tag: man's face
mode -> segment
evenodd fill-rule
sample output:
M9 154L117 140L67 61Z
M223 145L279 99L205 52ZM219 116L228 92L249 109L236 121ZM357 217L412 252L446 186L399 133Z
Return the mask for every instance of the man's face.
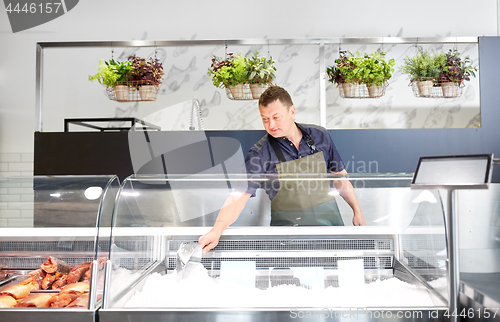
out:
M263 124L267 132L272 136L276 138L281 137L290 137L293 132L294 128L294 123L295 109L294 105L290 106L289 110L280 100L276 100L265 107L263 106L259 106L260 111Z

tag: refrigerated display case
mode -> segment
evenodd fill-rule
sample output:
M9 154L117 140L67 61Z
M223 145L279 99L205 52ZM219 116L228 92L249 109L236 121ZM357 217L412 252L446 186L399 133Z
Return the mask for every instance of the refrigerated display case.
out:
M336 197L346 226L269 227L269 198L260 188L248 203L237 221L225 231L216 247L202 257L196 245L198 238L210 230L221 207L228 197L237 198L245 191L248 181L272 182L276 176L262 175L249 178L244 175L200 175L132 176L126 179L118 196L114 212L110 256L107 266L103 305L99 312L100 321L201 320L231 321L238 317L245 320L292 320L296 318L310 318L314 320L353 318L369 321L400 318L418 321L439 319L448 307L447 254L443 210L440 192L431 190L411 190L411 174L350 175L347 179L329 175L299 175L279 180L300 180L307 184L315 180L350 180L354 187L367 223L364 228L351 225L352 213L340 196Z
M116 176L36 176L34 177L0 178L0 201L2 217L0 221L0 293L9 307L1 306L0 313L3 321L96 321L98 309L102 300L104 277L104 265L109 256L109 244L111 221L116 196L120 186Z

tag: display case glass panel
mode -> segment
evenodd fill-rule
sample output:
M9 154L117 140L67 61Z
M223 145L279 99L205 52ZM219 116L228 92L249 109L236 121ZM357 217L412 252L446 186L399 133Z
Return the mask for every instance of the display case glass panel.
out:
M266 192L260 188L247 204L236 222L224 231L217 246L204 256L196 245L199 237L211 229L223 204L230 198L239 198L246 190L249 182L271 183L277 176L260 175L249 178L245 175L199 175L131 176L124 183L115 207L110 258L112 265L107 273L104 308L100 311L100 319L106 320L115 314L133 316L137 318L183 311L217 311L246 310L262 312L274 311L283 314L299 314L297 307L317 311L327 307L330 312L354 308L367 314L381 308L388 310L428 308L441 309L447 307L446 292L446 257L442 201L440 194L434 191L415 191L410 188L411 174L397 174L351 175L347 178L330 175L303 175L281 179L280 184L286 184L286 180L303 182L306 186L321 181L349 181L354 187L368 226L358 227L352 225L352 211L333 186L331 191L337 201L345 226L270 226L270 203Z
M72 321L92 321L102 298L104 278L104 265L109 256L109 243L112 212L120 185L116 176L37 176L33 177L16 177L0 178L0 201L2 217L0 223L0 295L10 303L0 309L1 315L12 321L43 317L51 320L65 318L61 315L68 314ZM46 307L43 311L31 307Z

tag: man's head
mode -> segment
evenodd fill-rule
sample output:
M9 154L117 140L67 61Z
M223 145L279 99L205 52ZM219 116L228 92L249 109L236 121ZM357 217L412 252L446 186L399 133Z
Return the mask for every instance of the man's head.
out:
M284 89L278 86L271 86L262 93L259 99L259 109L264 126L267 132L274 137L290 137L296 129L294 121L295 113L295 107L288 92Z
M259 109L261 106L265 107L274 101L278 100L289 109L293 104L292 100L288 92L284 88L277 86L272 85L267 88L261 95L259 99Z

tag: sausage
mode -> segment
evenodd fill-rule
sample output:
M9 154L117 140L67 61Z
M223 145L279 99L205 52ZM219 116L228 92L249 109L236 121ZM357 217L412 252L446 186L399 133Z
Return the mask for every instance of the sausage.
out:
M74 267L68 274L67 279L67 284L75 283L80 281L81 278L88 269L89 271L91 263L90 262L86 262Z
M42 282L41 289L45 290L49 289L49 288L53 283L56 279L56 278L55 274L47 274L43 280Z
M37 285L37 289L42 289L42 284L44 277L45 279L46 272L40 268L40 269L35 270L28 273L32 276L33 282L32 282L36 287Z
M53 282L52 287L52 289L59 289L66 285L67 283L67 275L62 275L60 278Z

